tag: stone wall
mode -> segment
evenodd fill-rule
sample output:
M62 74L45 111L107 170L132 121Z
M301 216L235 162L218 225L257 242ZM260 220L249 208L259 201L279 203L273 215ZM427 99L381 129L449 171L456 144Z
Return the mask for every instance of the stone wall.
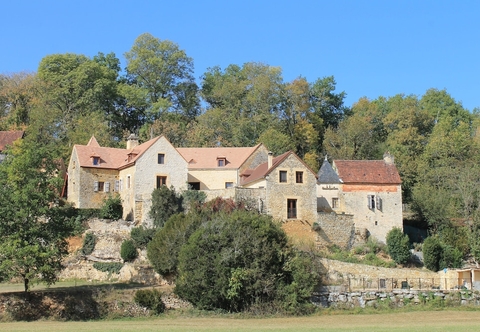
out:
M457 291L435 290L430 291L412 290L372 291L344 292L329 291L327 287L322 290L315 292L312 298L312 302L319 306L346 309L344 308L367 307L374 307L387 305L391 307L401 307L408 304L413 304L420 305L435 301L447 301L452 304L463 305L480 305L480 295L478 292L464 291Z
M296 200L297 217L291 219L296 219L308 221L311 224L317 220L316 182L316 175L311 172L295 155L291 154L268 175L267 184L266 213L279 220L287 220L287 200L290 199ZM287 171L287 181L282 183L279 182L279 171ZM303 183L296 183L296 171L303 172Z
M352 215L331 213L324 213L318 212L316 224L314 224L314 229L316 232L316 243L318 247L328 247L334 244L344 249L350 250L354 244L355 238L355 229Z

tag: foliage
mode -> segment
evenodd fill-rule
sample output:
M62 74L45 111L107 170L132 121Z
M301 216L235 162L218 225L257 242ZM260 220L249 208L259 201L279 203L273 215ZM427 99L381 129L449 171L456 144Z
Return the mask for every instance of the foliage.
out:
M54 146L28 145L24 140L8 151L7 157L0 165L0 279L22 278L26 292L33 282L43 282L49 285L57 280L56 274L63 268L62 259L67 253L67 244L65 239L75 233L75 219L68 215L68 211L57 204L62 180L55 176L56 165L52 157Z
M118 274L123 266L123 263L117 262L94 262L93 265L94 268L100 271L110 273Z
M136 248L143 249L145 249L148 244L152 239L155 234L156 230L152 228L148 228L141 226L137 227L133 227L130 233L131 238L134 242Z
M384 249L380 250L381 246L375 245L379 242L373 241L371 243L364 246L360 246L355 248L351 251L343 250L337 246L330 247L327 256L330 259L337 260L350 263L363 264L374 266L384 267L391 268L395 267L395 263L390 261L386 261L375 255ZM364 257L356 256L358 255L364 255Z
M189 189L182 192L183 207L185 211L188 211L203 204L205 201L207 197L206 193L204 191Z
M430 236L425 239L422 248L423 252L424 264L427 269L434 271L439 271L440 267L440 260L442 256L442 246L438 238L434 236Z
M152 203L149 215L153 220L155 227L162 227L169 217L174 214L182 211L182 197L178 195L173 187L169 188L166 186L161 186L160 188L156 188L152 193Z
M295 267L310 271L314 270L304 265L310 261L301 260L288 262L292 254L288 248L286 235L279 226L272 221L271 217L242 210L235 210L231 213L215 213L210 220L202 224L190 237L185 245L181 248L179 256L178 275L175 291L178 295L202 309L213 309L217 308L232 311L242 311L254 303L267 302L289 299L291 305L296 306L305 301L304 295L309 292L311 284L305 285L301 280L300 274L294 276Z
M161 293L156 289L149 290L145 289L143 290L139 290L135 292L134 298L134 302L140 306L145 307L157 314L163 313L165 311L166 307L164 303L161 298Z
M104 200L102 206L100 210L100 218L113 220L117 220L122 218L123 213L123 209L122 202L119 194L116 195L110 195L106 198Z
M132 261L137 258L138 254L136 247L133 240L124 240L121 245L120 252L121 258L125 261L123 262Z
M185 244L190 236L201 223L203 218L200 214L192 213L187 214L178 214L171 216L162 228L157 231L152 240L147 247L147 256L155 271L164 276L173 275L177 274L178 257L181 247Z
M392 259L398 264L405 264L409 260L411 255L410 250L410 246L409 239L408 235L404 234L400 228L394 227L396 228L391 229L387 234L386 240L388 252Z
M83 255L89 255L94 251L96 243L96 240L97 238L95 234L91 232L87 232L89 233L86 233L84 238L82 247L81 251Z

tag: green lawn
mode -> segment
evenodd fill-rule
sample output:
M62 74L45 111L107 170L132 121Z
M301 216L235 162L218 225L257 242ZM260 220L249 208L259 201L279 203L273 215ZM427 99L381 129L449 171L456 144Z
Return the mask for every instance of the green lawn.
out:
M0 331L32 331L39 332L46 331L50 332L61 331L178 331L320 331L419 331L423 332L438 331L480 331L480 311L443 310L441 311L424 311L381 314L334 315L282 318L262 318L246 319L214 318L195 318L173 317L142 319L86 322L61 322L47 321L4 323L0 323Z

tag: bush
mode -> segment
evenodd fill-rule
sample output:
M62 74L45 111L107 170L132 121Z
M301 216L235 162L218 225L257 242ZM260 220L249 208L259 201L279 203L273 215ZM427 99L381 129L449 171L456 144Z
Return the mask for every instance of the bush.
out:
M84 238L82 247L81 251L83 255L89 255L94 251L96 242L96 237L94 233L93 233L90 232L85 234L85 238Z
M94 262L93 267L98 270L104 272L113 273L118 274L123 266L123 263L117 262Z
M183 191L182 195L183 201L183 207L186 211L190 211L190 210L203 204L205 201L207 197L206 193L202 191L190 189L188 190Z
M166 224L154 236L152 240L147 247L147 256L155 271L163 276L166 276L177 273L178 257L181 248L186 242L190 236L202 222L201 215L189 213L190 214L177 214L170 217Z
M425 239L423 246L424 265L429 269L436 272L437 271L446 268L459 268L462 266L462 262L463 254L458 248L442 243L438 237L434 236L430 236Z
M156 230L152 228L144 228L143 226L139 226L139 227L132 228L130 235L132 240L133 240L136 247L140 249L144 249L152 239L155 234Z
M123 241L121 246L120 253L121 256L124 261L125 262L129 261L133 261L138 255L137 250L136 248L133 240L126 240L124 241Z
M104 198L103 204L100 210L100 218L106 219L117 220L122 218L123 213L123 209L121 199L119 195L109 195L105 200Z
M424 264L427 269L437 272L440 268L440 261L442 254L442 246L438 238L434 236L430 236L425 239L422 248L423 252Z
M152 203L149 215L153 220L154 225L157 227L162 227L168 219L172 215L183 211L182 206L182 197L177 195L174 188L172 186L170 189L166 186L161 186L160 188L156 188L152 193Z
M398 264L405 264L409 260L411 256L410 249L410 245L408 235L404 234L400 228L395 227L388 232L386 240L388 253L393 260Z
M134 302L140 306L145 307L157 314L163 313L166 308L164 303L161 298L161 293L155 289L150 290L139 290L135 293L134 298Z
M181 248L178 260L178 277L176 282L175 293L201 309L222 309L232 311L239 311L247 309L254 303L271 303L279 300L288 308L298 308L309 303L312 287L316 282L316 273L310 274L314 269L310 267L311 261L299 258L295 261L292 251L288 248L286 235L279 225L269 216L243 210L235 210L231 213L215 213L211 220L201 225Z

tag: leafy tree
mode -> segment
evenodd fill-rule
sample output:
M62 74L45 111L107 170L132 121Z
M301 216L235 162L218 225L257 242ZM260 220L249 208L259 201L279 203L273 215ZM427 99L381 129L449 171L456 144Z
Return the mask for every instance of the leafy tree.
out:
M410 250L410 245L408 235L404 234L400 228L395 227L387 233L386 241L387 245L388 252L392 259L398 264L405 264L409 259L411 255Z
M121 258L125 261L123 262L132 261L137 258L138 254L136 247L133 240L124 240L121 245L120 252Z
M178 295L200 308L207 309L219 308L232 311L244 310L253 304L286 299L286 292L291 296L298 295L297 300L303 303L309 290L302 292L304 286L311 287L311 278L309 283L301 283L300 274L296 277L292 277L292 267L297 265L293 260L287 269L286 263L290 258L286 235L276 223L268 216L241 210L235 210L230 214L216 213L211 220L203 224L196 232L192 234L185 245L181 248L179 256L178 275L175 291ZM300 266L309 262L303 261ZM309 268L305 267L309 271L313 271Z
M171 111L182 115L191 120L199 114L199 102L197 94L198 88L193 77L193 59L187 56L185 51L181 50L177 44L167 40L161 40L145 32L136 39L130 51L125 53L127 64L126 70L129 82L134 89L145 95L147 107L145 111L146 120L150 123L159 118L163 112Z
M440 269L440 260L442 256L442 246L438 238L434 236L431 236L426 238L423 244L422 249L424 261L424 264L426 268L435 272Z
M156 272L164 276L177 275L178 257L181 248L187 241L190 236L202 222L202 217L198 214L189 213L187 214L176 214L170 217L163 227L153 236L152 240L147 247L147 255L149 260Z
M173 187L169 188L166 186L161 186L160 188L156 188L152 193L152 203L149 215L153 220L155 227L162 227L168 219L172 215L182 211L182 197L178 195Z
M28 73L15 73L10 75L4 74L0 74L0 130L5 130L23 128L30 124L30 113L35 104L35 99L37 95L38 83L34 74Z
M0 275L3 280L17 277L22 278L26 293L33 282L53 283L57 280L56 273L62 269L62 259L67 253L67 243L65 239L73 234L75 228L73 219L66 216L65 209L58 204L58 194L61 187L62 179L55 177L56 165L52 157L52 151L50 147L40 146L28 146L24 140L12 149L4 162L0 166Z

